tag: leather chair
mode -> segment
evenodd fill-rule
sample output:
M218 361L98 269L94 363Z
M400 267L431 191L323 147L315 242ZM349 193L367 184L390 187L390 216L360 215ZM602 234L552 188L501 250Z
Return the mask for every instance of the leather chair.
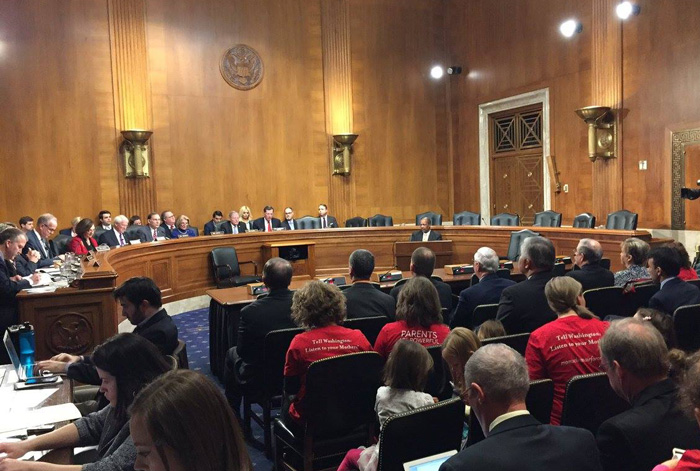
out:
M345 227L366 227L367 225L367 219L360 217L355 217L347 220L346 219Z
M636 230L637 228L638 214L623 209L612 213L608 214L605 229L629 230Z
M451 398L453 390L450 382L451 378L449 372L449 368L447 368L442 357L442 347L439 345L436 346L426 347L433 360L433 368L429 374L425 390L426 393L441 400Z
M195 232L195 236L199 236L199 231L198 227L194 226L189 226L189 228L193 230Z
M460 225L480 225L481 221L481 216L480 214L468 211L463 211L458 213L454 214L453 219L453 225L457 226Z
M376 214L368 219L368 226L371 227L389 226L393 226L393 218L390 216L385 216L380 214Z
M650 281L641 281L643 282L633 283L624 294L625 298L625 316L632 316L641 307L647 307L650 299L660 289L658 285Z
M501 213L496 215L491 218L491 226L520 226L520 219L519 215L510 213Z
M595 435L600 425L606 420L630 408L628 403L622 399L613 391L606 374L602 372L575 376L568 381L564 398L561 425L573 426L587 429Z
M574 218L572 225L575 228L595 228L596 218L590 213L586 212L578 215Z
M482 341L482 345L485 345L495 343L502 343L512 348L524 356L527 344L529 340L530 333L522 333L516 334L489 338Z
M100 235L105 232L107 231L105 230L100 227L96 227L94 233L93 238L95 238L95 240L98 240Z
M260 382L252 388L244 386L243 403L243 430L247 439L252 439L251 424L251 418L263 429L264 445L264 451L268 458L272 456L272 408L281 406L284 378L283 374L287 351L294 337L305 330L299 328L290 328L271 331L265 337L263 345L263 361L259 377ZM252 404L259 404L262 409L262 417L252 412Z
M394 415L387 419L381 432L379 440L379 459L377 471L403 471L403 463L451 450L459 450L461 443L464 413L464 406L460 399L455 398Z
M485 304L483 305L478 305L474 310L472 315L474 327L476 327L482 324L486 321L495 319L497 314L499 304Z
M564 276L566 273L566 267L565 263L561 262L555 263L553 271L554 276Z
M316 361L310 365L306 376L305 421L298 427L288 427L278 418L274 422L275 469L279 471L286 469L313 471L316 463L318 469L337 468L348 450L371 443L376 420L374 408L377 389L381 385L382 357L375 352L360 352L333 357Z
M605 287L591 289L584 292L583 295L588 309L602 319L609 315L624 316L626 312L625 299L622 286L609 286Z
M66 254L67 250L68 243L72 240L72 237L64 234L58 234L53 240L56 250L60 254Z
M257 274L257 265L252 261L246 263L252 263L255 267L256 276L241 276L239 264L235 248L231 247L217 247L211 251L210 256L215 280L218 288L225 288L237 286L241 286L252 283L260 282L261 278Z
M143 226L139 226L134 225L127 227L127 228L124 233L124 235L125 239L129 241L134 240L140 240L140 236L143 232Z
M562 218L562 214L551 210L535 213L534 226L545 227L561 227Z
M527 409L534 418L544 424L550 423L554 391L554 382L550 379L541 379L530 382L530 386L526 398L526 405Z
M389 318L385 316L374 316L370 317L347 319L343 322L343 326L352 329L360 330L371 344L374 345L377 337L382 328L389 322Z
M189 369L188 356L187 357L186 343L182 339L178 339L178 345L175 349L171 355L177 359L178 364L178 368L183 369Z
M435 225L439 226L442 225L442 215L431 211L420 213L420 214L416 215L416 225L420 225L420 220L425 217L429 218L431 225Z
M674 327L679 348L687 352L692 352L700 349L700 304L698 305L689 305L680 307L676 309L673 315Z
M523 229L523 230L511 232L508 250L506 258L514 262L518 260L520 256L520 248L523 241L527 238L540 235L539 233L532 231L528 229Z
M309 216L305 216L296 220L295 221L295 225L300 229L321 229L321 223L320 218Z

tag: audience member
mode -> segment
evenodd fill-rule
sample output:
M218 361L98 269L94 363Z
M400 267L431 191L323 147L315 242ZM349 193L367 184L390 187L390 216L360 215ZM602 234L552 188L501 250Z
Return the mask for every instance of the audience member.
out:
M419 247L412 253L410 265L410 270L415 276L427 278L434 286L438 293L441 308L445 309L448 314L452 311L452 291L450 286L440 280L432 277L435 265L435 254L429 248L423 247ZM396 285L390 292L391 296L397 299L405 284L401 283Z
M499 277L497 273L499 266L499 258L495 251L488 247L480 247L475 254L473 266L475 276L479 279L478 283L460 292L459 300L450 324L451 328L460 326L474 329L473 312L478 305L498 303L504 289L516 283L512 280Z
M243 233L247 232L248 228L239 218L239 213L235 211L231 211L228 215L228 220L221 224L221 230L226 234L236 234Z
M578 281L582 286L582 291L586 291L591 289L604 287L613 286L614 282L614 274L609 270L604 268L600 265L603 255L603 250L599 242L593 239L584 238L580 240L573 257L574 263L581 269L568 272L567 276L571 277Z
M204 225L204 235L211 235L212 232L216 232L220 230L216 228L222 223L223 217L223 212L217 210L212 213L212 219Z
M374 269L375 263L374 255L369 251L362 249L353 251L349 258L349 275L352 281L352 286L343 291L346 301L348 319L379 316L385 316L393 320L395 313L396 303L394 298L378 289L369 280Z
M294 213L293 208L287 206L284 210L284 214L285 218L282 222L284 230L297 230L298 228L296 225L294 218Z
M182 238L193 237L197 236L196 232L191 228L189 226L189 217L183 214L178 217L176 221L176 228L171 231L171 238L175 239L178 238Z
M245 226L247 231L254 229L253 225L253 221L251 221L251 211L248 206L244 205L239 210L241 224L242 222Z
M57 219L51 214L47 213L40 216L37 220L36 228L32 231L26 232L27 240L25 247L24 245L23 253L26 254L31 250L37 250L40 254L40 258L37 264L37 268L44 268L53 265L54 261L63 258L59 255L53 240L47 239L55 232L57 225Z
M410 240L418 242L421 241L425 242L428 241L442 240L442 237L440 233L431 229L430 220L427 216L420 219L420 229L412 233Z
M668 352L662 336L650 323L631 318L626 318L612 323L599 342L602 359L601 366L605 371L612 387L618 395L631 404L632 408L607 420L598 428L597 437L603 468L607 471L616 471L652 469L655 465L669 458L674 447L685 449L700 449L700 436L697 425L677 408L677 387L668 376L669 369Z
M491 338L506 336L507 334L503 325L500 321L493 319L489 319L483 323L479 326L477 331L477 335L480 341Z
M131 410L130 431L137 453L134 467L136 471L184 470L193 471L252 471L253 469L242 434L236 419L217 386L200 373L188 370L176 370L165 373L140 392L134 400Z
M430 346L441 345L449 332L449 327L443 323L437 290L427 278L422 276L417 276L408 280L399 294L396 309L396 321L385 325L381 330L376 340L374 347L379 354L387 358L395 343L400 339L405 339L417 342L426 347Z
M106 210L101 210L98 214L98 218L99 228L103 230L108 231L112 229L112 221L111 212Z
M226 396L236 415L240 416L240 401L245 392L255 390L260 385L264 355L264 340L267 334L274 330L293 328L295 324L291 317L291 313L293 292L289 288L294 270L289 262L280 258L271 258L263 266L262 281L269 290L268 294L241 309L236 346L228 350L226 358L224 380Z
M129 244L129 242L124 233L128 225L128 218L124 215L119 215L114 218L114 221L111 230L107 230L99 235L98 242L100 245L104 244L110 247L121 247Z
M335 217L328 215L328 210L326 204L319 204L318 211L322 229L329 228L338 228L339 226Z
M67 245L67 251L80 255L86 254L90 251L94 251L98 245L96 240L93 238L95 227L93 222L90 218L86 218L79 221L75 227L76 234Z
M545 285L554 276L552 272L555 261L555 249L550 240L540 236L533 236L525 239L521 245L521 255L517 262L520 273L525 275L527 279L503 290L496 319L501 321L508 334L532 332L543 325L555 319L556 315L551 311L544 292Z
M258 219L253 222L253 228L259 231L264 232L272 232L276 228L281 228L282 225L279 219L273 217L274 213L274 208L270 206L265 206L263 210L264 216Z
M442 345L442 357L448 366L454 387L455 391L460 395L465 392L464 375L464 367L471 356L481 345L480 339L475 335L473 331L463 327L457 327L449 332Z
M161 213L161 221L162 219L161 225L164 229L165 234L167 238L172 238L172 233L176 228L175 223L176 219L174 213L168 210Z
M62 235L70 236L71 238L76 236L77 235L76 228L77 224L83 219L79 216L75 216L71 221L71 226L70 228L66 228L59 231L59 234Z
M20 229L25 233L29 232L34 230L34 221L32 217L28 216L24 216L19 219L19 221Z
M372 350L371 346L362 332L340 326L345 318L345 299L337 287L315 280L308 283L294 293L292 307L292 317L297 325L308 330L294 337L287 353L284 369L284 400L281 411L281 419L288 427L298 427L304 420L304 403L306 375L309 367L314 361L345 354ZM324 348L315 348L322 341ZM287 402L290 395L294 395L290 403Z
M67 470L100 471L104 470L125 471L133 470L137 452L130 435L128 410L135 397L143 387L170 368L168 363L152 344L133 334L120 334L109 339L95 349L93 356L101 381L100 390L109 402L109 406L51 432L19 442L9 443L0 443L0 452L7 453L8 458L0 461L0 468L18 470ZM28 452L58 448L84 447L97 445L98 461L80 466L14 461Z
M381 431L387 419L392 416L432 404L437 401L431 395L424 392L429 374L433 367L433 360L428 351L422 345L406 340L399 340L396 344L385 364L383 377L385 385L379 388L376 395L375 408ZM337 471L350 471L358 469L365 471L376 471L379 463L379 443L365 448L349 450Z
M161 216L155 212L151 212L147 218L147 225L141 228L140 235L141 242L152 242L160 239L164 239L167 237L165 225L161 225Z
M614 278L614 286L624 286L632 281L649 279L649 273L646 268L647 262L647 258L650 248L648 243L638 238L627 238L621 243L620 260L622 264L625 268L615 273Z
M685 281L692 280L697 280L698 276L697 272L692 268L691 263L688 252L682 243L677 241L673 241L666 244L664 244L668 246L677 250L680 256L681 260L681 268L677 277Z
M569 471L599 471L601 467L593 436L589 431L578 428L540 424L527 410L525 401L529 387L529 377L524 358L518 352L503 344L490 344L482 347L474 353L466 364L464 375L467 387L462 396L481 425L485 439L464 449L441 465L440 471L494 471L511 471L565 469Z
M128 225L129 227L134 226L143 226L141 218L139 215L134 215L129 218L129 222Z
M656 309L642 307L638 309L634 316L637 320L649 322L660 332L669 351L677 347L677 340L672 317L661 311Z
M581 285L578 281L570 277L554 277L545 285L545 294L550 307L558 315L557 319L537 329L530 335L525 355L531 381L550 378L554 383L554 395L550 423L560 425L563 406L563 402L567 383L573 376L600 372L600 355L598 347L598 341L608 327L608 322L601 321L586 308Z
M678 277L683 262L678 251L668 246L661 246L651 250L648 257L648 268L650 277L654 283L660 284L660 290L651 297L648 304L650 308L658 309L672 316L678 307L694 304L700 304L700 291L697 287L687 283Z

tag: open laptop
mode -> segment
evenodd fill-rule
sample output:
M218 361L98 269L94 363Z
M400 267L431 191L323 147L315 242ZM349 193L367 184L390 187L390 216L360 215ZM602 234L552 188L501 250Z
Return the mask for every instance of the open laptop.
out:
M34 363L23 365L20 363L20 359L13 343L10 337L9 331L6 330L3 339L4 344L13 366L18 376L18 381L23 382L34 379L47 377L46 375L42 375L39 370L38 366Z
M446 452L407 462L403 464L404 471L437 471L443 463L453 455L457 454L457 450L451 450Z

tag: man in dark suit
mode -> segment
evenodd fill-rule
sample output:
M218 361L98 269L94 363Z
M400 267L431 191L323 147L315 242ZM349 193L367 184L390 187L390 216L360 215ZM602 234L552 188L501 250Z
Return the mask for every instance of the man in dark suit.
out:
M338 228L339 226L335 217L328 215L328 209L326 204L319 204L318 210L321 226L322 229L329 228Z
M270 206L265 206L263 212L264 210L264 217L257 219L253 222L253 227L259 231L264 232L270 232L277 228L281 228L282 226L281 221L278 219L273 217L274 213L274 208Z
M223 214L220 210L215 210L212 215L212 220L208 222L204 225L204 235L211 235L212 232L216 232L217 230L216 226L223 220Z
M352 286L342 291L346 298L347 314L348 319L379 316L385 316L393 321L395 314L395 299L379 290L369 281L375 265L375 260L372 253L363 249L357 249L349 256L349 274L352 281Z
M442 308L447 310L448 317L452 309L452 291L449 285L439 280L431 278L435 265L435 254L429 249L425 247L419 247L412 253L410 267L410 271L416 276L423 276L429 279L437 290ZM404 284L399 284L390 290L390 294L396 301ZM449 323L449 319L444 319L444 323Z
M513 349L503 344L490 344L479 348L470 358L465 367L465 384L468 388L463 395L463 399L478 419L486 438L464 449L441 465L440 471L526 471L562 469L569 471L601 471L601 466L593 435L587 430L572 427L547 425L542 424L527 412L525 401L529 387L529 378L527 366L523 357Z
M34 220L32 217L28 216L24 216L19 219L19 229L21 229L26 235L26 233L34 230Z
M62 259L57 250L53 241L48 239L56 230L57 226L57 219L51 214L47 213L40 216L37 220L36 229L26 233L27 238L27 242L23 250L24 255L30 250L37 250L40 254L40 259L37 264L38 269L51 266L55 260Z
M632 408L603 422L597 431L597 441L603 467L607 471L631 471L647 469L651 470L655 465L670 459L674 447L684 449L700 449L700 435L697 423L686 415L677 405L678 389L674 381L668 378L669 365L667 348L661 333L651 323L632 318L626 318L612 323L599 342L601 354L601 366L605 371L612 387L618 395L630 403Z
M442 236L439 232L431 230L430 219L426 217L420 219L420 225L421 229L412 233L410 241L429 241L442 240Z
M178 330L172 319L162 307L162 299L160 290L152 279L144 277L135 277L126 281L113 292L113 296L120 304L122 308L122 315L127 318L132 325L136 326L133 332L148 340L156 346L163 355L171 355L178 345ZM100 379L90 356L78 356L65 353L61 353L48 360L39 362L39 368L56 373L66 373L68 377L86 384L99 385Z
M263 359L264 338L270 331L297 327L291 318L291 311L293 292L288 289L291 282L293 271L291 264L286 260L279 258L272 258L265 263L262 276L263 283L269 288L269 294L242 309L238 331L237 345L227 352L224 377L226 395L236 415L240 417L240 404L242 396L246 391L255 390L260 380L260 369Z
M161 221L162 219L161 226L163 227L165 234L168 239L172 238L172 233L175 229L175 221L176 219L174 214L172 211L166 210L161 213Z
M65 235L71 237L71 238L76 236L77 235L75 231L76 226L81 219L83 219L79 216L75 217L71 220L71 227L60 230L59 233L61 235Z
M660 290L652 296L649 302L649 307L660 310L672 316L678 307L694 304L700 304L700 290L695 286L685 282L678 277L682 265L682 261L679 252L672 247L662 246L651 250L648 256L648 270L651 278L654 283L660 284Z
M112 229L112 221L111 212L106 210L101 210L98 214L98 224L97 228L107 231Z
M129 244L129 240L125 233L128 226L128 218L124 215L119 215L114 218L112 229L104 232L99 236L97 241L99 245L105 244L111 247L121 247Z
M139 235L141 242L152 242L160 238L165 239L166 235L165 228L161 224L161 218L159 214L155 212L148 214L146 225L140 228Z
M282 227L286 230L295 230L299 229L294 218L294 213L293 208L289 207L285 207L284 214L285 218L282 222Z
M574 254L574 263L581 269L570 271L567 275L577 280L582 286L582 292L591 289L612 286L614 285L614 274L609 270L604 268L600 265L603 255L603 250L599 242L593 239L584 238L580 240Z
M228 216L229 216L229 220L224 222L221 226L221 230L226 234L237 234L246 232L246 225L240 221L239 213L235 211L231 211Z
M474 254L474 271L480 282L460 292L459 300L450 324L450 328L461 327L474 328L472 315L475 308L483 304L497 304L504 289L515 284L512 280L499 277L497 273L499 266L499 258L495 251L488 247L482 247Z
M552 272L555 261L555 249L550 240L540 236L533 236L525 239L521 245L521 255L517 262L520 273L526 275L526 280L504 289L500 298L497 319L502 322L507 333L512 334L531 332L556 318L548 303L544 293L545 284L554 276Z

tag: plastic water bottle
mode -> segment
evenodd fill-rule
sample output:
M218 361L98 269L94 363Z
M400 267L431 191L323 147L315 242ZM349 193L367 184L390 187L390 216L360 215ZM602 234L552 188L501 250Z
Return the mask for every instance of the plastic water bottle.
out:
M20 363L30 368L35 362L35 334L33 326L30 323L26 322L21 325L18 331L19 349Z

